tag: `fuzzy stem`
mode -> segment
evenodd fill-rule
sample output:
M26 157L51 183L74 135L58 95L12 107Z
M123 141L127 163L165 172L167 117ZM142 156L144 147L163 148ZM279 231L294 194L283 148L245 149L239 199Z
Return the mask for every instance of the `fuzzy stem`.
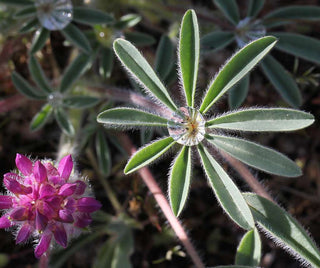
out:
M239 161L228 154L224 152L220 151L220 153L225 159L241 176L247 183L254 192L263 197L273 202L274 202L273 198L272 198L259 181L254 177L246 166Z
M164 215L170 224L172 228L176 235L184 246L190 257L197 268L204 268L205 266L202 261L200 257L195 249L192 244L181 224L173 213L169 204L164 194L158 185L148 168L144 167L137 171L139 174L151 193L152 193L157 203L161 209ZM125 149L130 155L136 152L136 148L133 145L128 137L124 134L119 134L118 138Z

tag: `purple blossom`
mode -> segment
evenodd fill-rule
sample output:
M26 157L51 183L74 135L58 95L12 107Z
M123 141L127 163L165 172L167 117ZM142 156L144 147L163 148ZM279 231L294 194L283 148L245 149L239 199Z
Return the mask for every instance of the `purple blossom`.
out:
M18 173L6 173L3 180L4 186L8 190L7 195L0 195L0 209L5 210L4 214L0 219L0 228L6 228L15 227L17 230L16 239L16 243L22 243L27 241L30 237L34 237L37 243L35 250L35 256L39 258L46 253L50 246L55 241L64 248L67 246L69 240L80 233L82 228L88 227L92 220L90 214L96 210L100 209L101 205L95 198L89 196L90 191L83 179L73 172L73 161L71 155L68 155L61 160L57 169L54 165L52 161L47 160L34 162L25 156L17 154L16 159L16 165L18 169Z

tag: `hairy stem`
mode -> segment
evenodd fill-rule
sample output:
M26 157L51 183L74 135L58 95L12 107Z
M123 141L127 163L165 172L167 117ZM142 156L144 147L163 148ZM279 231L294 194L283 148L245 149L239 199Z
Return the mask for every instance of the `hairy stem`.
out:
M150 191L153 195L157 203L161 209L164 215L170 224L173 230L183 245L197 268L204 268L205 266L202 261L187 235L181 224L178 220L173 213L169 204L164 194L158 185L151 173L149 169L145 167L146 168L141 168L138 172L144 182ZM119 134L118 138L125 149L130 155L136 152L136 148L133 145L128 137L124 134Z

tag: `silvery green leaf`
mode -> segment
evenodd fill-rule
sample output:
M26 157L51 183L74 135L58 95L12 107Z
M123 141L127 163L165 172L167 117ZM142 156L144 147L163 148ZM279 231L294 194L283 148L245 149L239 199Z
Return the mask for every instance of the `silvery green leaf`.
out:
M39 63L33 55L31 55L28 63L30 73L33 79L36 83L40 89L47 93L52 93L53 90L48 81Z
M235 0L214 0L214 2L217 6L224 14L230 22L231 22L235 25L237 25L240 19L238 6Z
M163 35L160 40L159 44L157 48L155 59L155 65L154 67L157 73L163 82L164 81L165 81L173 67L174 67L174 47L169 37L165 35Z
M309 5L290 5L292 6L288 6L277 9L271 12L264 17L264 20L279 20L283 21L290 20L308 20L315 21L320 20L320 8L319 6Z
M149 46L155 43L156 41L154 37L148 34L140 32L125 32L124 35L125 39L132 43L136 46Z
M123 16L118 21L113 24L114 27L121 30L122 29L128 28L132 27L136 25L141 21L142 17L140 15L136 14L127 14Z
M249 90L250 78L249 74L248 74L232 87L229 91L228 100L230 109L235 109L239 107L243 103L247 96Z
M23 24L21 28L19 29L19 33L21 34L33 31L34 30L39 27L39 22L37 18L33 18L35 19L32 19Z
M264 5L265 1L266 0L249 0L248 7L247 16L250 17L254 17L260 12Z
M68 107L72 108L81 109L87 109L92 107L99 103L100 99L96 97L90 96L85 96L81 95L79 96L74 96L64 97L63 100L63 104Z
M215 31L209 33L205 35L201 38L201 49L205 51L218 51L218 50L223 48L230 44L235 39L234 34L233 32L221 31Z
M113 22L114 18L109 14L105 12L99 10L86 7L73 7L73 20L80 23L92 25L99 24L109 24Z
M31 6L27 6L20 10L15 13L13 17L16 19L22 19L34 16L36 15L36 11L37 11L34 5L29 5Z
M32 42L30 50L30 53L33 54L41 49L42 49L50 35L50 31L45 28L41 27L43 28L41 28L35 32Z
M113 51L109 48L102 48L100 54L101 55L99 65L99 72L102 77L106 79L110 78L112 71L114 63L114 56Z
M312 114L297 110L292 109L280 108L252 108L228 113L217 117L206 122L206 126L212 128L218 128L234 130L247 131L291 131L304 128L310 125L314 122L314 118Z
M232 156L248 165L266 172L269 173L286 177L297 177L302 175L301 169L294 162L284 155L276 151L258 144L242 139L231 137L216 135L206 135L207 140L218 148Z
M206 149L200 143L198 146L198 151L200 155L202 164L204 168L207 177L216 197L223 209L233 221L243 228L249 230L254 228L254 222L250 210L245 201L240 191L228 175L218 163L214 159Z
M100 169L102 173L106 176L110 174L111 170L111 154L105 135L104 136L102 130L98 131L95 142L96 148L97 158Z
M54 109L54 115L57 122L60 128L66 135L70 136L74 136L75 132L74 128L66 112L61 108L58 108Z

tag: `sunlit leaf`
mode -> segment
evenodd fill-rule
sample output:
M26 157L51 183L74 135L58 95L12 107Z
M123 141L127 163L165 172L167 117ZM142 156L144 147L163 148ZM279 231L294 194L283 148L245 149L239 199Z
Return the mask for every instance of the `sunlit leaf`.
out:
M103 112L98 115L97 121L106 125L106 127L117 127L115 126L124 127L131 127L154 126L167 126L167 122L168 120L157 115L141 110L133 108L113 108L115 109L110 109Z
M247 96L249 89L250 78L249 74L243 78L229 90L228 100L229 104L229 106L231 109L235 109L239 107L243 103Z
M149 164L158 158L170 149L175 143L175 142L172 137L166 137L159 140L157 140L141 148L131 157L126 166L124 170L125 174L128 174L133 172L140 168L145 166Z
M170 173L169 178L169 195L170 203L173 213L177 216L179 216L183 209L188 196L191 178L191 148L188 146L184 146L180 152L174 160Z
M276 43L276 38L269 36L267 36L256 40L250 43L237 52L225 65L210 84L206 94L203 100L200 108L200 112L204 113L229 89L237 82L242 78L264 57Z
M308 234L298 222L284 210L272 202L262 197L252 193L245 193L244 196L251 210L255 220L262 229L266 231L268 237L274 240L276 244L281 246L290 253L299 259L304 263L309 263L314 267L320 267L320 253L317 247Z
M241 193L237 187L228 175L218 163L214 159L206 149L201 144L197 146L205 172L211 186L219 202L224 210L232 220L236 222L240 226L245 229L250 229L254 228L254 222L250 210L247 205Z
M30 125L30 129L33 131L39 130L39 129L43 127L50 117L52 113L53 109L51 105L47 104L45 104L41 109L33 118Z
M291 131L304 128L310 125L315 121L313 115L308 113L297 110L281 108L252 108L228 113L207 121L206 126L212 128L220 128L233 130L250 131Z
M287 102L294 107L298 107L301 105L302 99L300 91L296 83L292 77L284 68L281 64L270 55L267 55L261 63L261 68L262 66L263 71L275 88L284 99Z
M235 25L237 25L240 19L239 12L237 4L235 0L214 0L214 2L217 6L224 14L230 22L231 22Z
M216 51L225 47L231 43L234 39L234 34L233 32L221 31L215 31L204 35L201 39L201 49L205 51L209 50Z
M179 66L181 73L181 78L188 107L194 107L194 99L196 87L198 70L200 45L199 42L199 31L197 19L195 12L192 10L188 10L185 14L183 18L180 31L179 52Z
M207 140L218 148L250 166L272 174L278 175L286 177L296 177L302 174L301 170L294 162L284 155L276 151L258 144L245 140L233 137L222 136L218 135L207 135Z

